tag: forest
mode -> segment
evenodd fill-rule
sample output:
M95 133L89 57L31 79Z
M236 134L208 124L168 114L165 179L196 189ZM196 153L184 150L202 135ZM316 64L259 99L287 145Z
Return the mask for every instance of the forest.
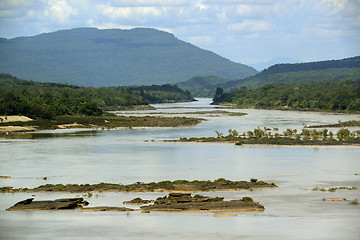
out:
M185 91L179 88L178 86L169 84L163 84L165 85L137 86L110 87L108 89L119 91L124 91L131 94L135 94L141 97L146 100L150 103L155 103L178 102L183 102L194 101L194 99L189 91Z
M136 87L104 87L100 88L88 87L81 87L72 85L55 83L41 83L32 81L22 80L7 74L0 74L0 115L25 115L32 118L52 119L56 116L65 115L79 115L98 116L103 114L103 108L140 105L148 105L149 103L171 101L189 101L193 100L190 93L182 90L175 86L170 85L156 86L156 85L148 87L144 86Z
M244 87L230 93L224 93L223 88L217 88L214 98L213 97L214 104L233 104L239 107L244 108L278 109L291 110L329 111L355 113L360 112L360 81L354 81L344 80L346 81L334 82L305 83L281 84L269 84L259 88L251 90L248 90Z

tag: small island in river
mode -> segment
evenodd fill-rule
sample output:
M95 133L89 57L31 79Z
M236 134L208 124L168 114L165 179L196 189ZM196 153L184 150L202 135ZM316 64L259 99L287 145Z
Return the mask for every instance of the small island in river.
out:
M67 185L59 184L46 184L32 189L24 188L0 187L0 193L32 192L69 192L73 193L96 192L169 192L186 192L209 191L226 191L249 190L256 188L278 188L274 183L267 183L263 181L259 181L256 179L252 179L249 181L231 181L223 178L212 181L202 181L196 180L192 181L184 180L167 181L146 183L139 182L132 184L125 185L109 183L89 184L65 184Z
M229 134L226 136L216 130L217 137L201 137L181 138L178 140L165 140L162 142L202 142L209 143L213 142L218 143L235 143L235 145L251 144L274 145L314 145L318 146L327 145L360 145L360 130L352 131L342 127L336 134L326 129L319 130L313 129L311 130L304 128L301 133L297 133L297 129L287 129L282 134L277 132L277 128L272 129L264 127L264 130L258 127L252 131L248 131L240 134L235 130L229 129Z
M244 197L240 200L223 201L223 197L215 197L215 198L198 195L193 196L189 193L170 193L169 196L161 197L155 200L153 204L141 207L141 211L175 211L190 212L223 211L264 211L265 207L256 202L253 202L252 198L248 197Z

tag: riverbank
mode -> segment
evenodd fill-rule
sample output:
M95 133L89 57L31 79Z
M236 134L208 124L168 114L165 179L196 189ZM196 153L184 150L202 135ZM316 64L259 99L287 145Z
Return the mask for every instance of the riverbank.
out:
M50 129L79 128L95 128L108 129L120 127L132 128L133 127L179 127L196 125L205 119L197 118L175 117L142 116L118 116L114 115L96 116L73 116L58 116L51 120L45 119L39 119L27 121L22 121L6 122L0 123L0 136L9 136L9 133L25 132L30 131Z

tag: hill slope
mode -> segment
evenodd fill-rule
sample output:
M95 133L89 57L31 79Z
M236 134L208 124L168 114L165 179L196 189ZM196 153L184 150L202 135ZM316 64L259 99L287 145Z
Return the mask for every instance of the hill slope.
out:
M253 76L246 78L237 80L227 79L215 76L208 76L194 77L188 80L176 84L184 89L191 91L194 96L203 97L214 97L215 89L221 87L227 92L234 90L240 87L245 87L249 89L254 89L269 84L275 84L280 83L284 84L297 83L305 83L331 81L337 81L350 80L355 81L360 79L360 57L353 57L340 60L336 60L293 64L277 64L272 66Z
M274 65L264 70L256 75L244 79L231 81L227 82L221 86L225 89L229 89L243 86L252 89L263 86L267 84L274 84L281 83L285 84L294 83L305 83L316 82L335 81L350 80L355 81L360 79L360 56L338 60L334 60L315 62L292 64L280 64Z
M129 30L110 29L102 30L94 28L78 28L37 35L32 37L22 37L11 39L0 39L0 72L9 73L18 77L37 81L75 84L85 86L149 85L154 84L174 83L200 75L215 75L235 79L244 78L256 74L256 70L245 65L233 62L209 51L201 49L193 45L177 39L174 35L154 29L140 28Z

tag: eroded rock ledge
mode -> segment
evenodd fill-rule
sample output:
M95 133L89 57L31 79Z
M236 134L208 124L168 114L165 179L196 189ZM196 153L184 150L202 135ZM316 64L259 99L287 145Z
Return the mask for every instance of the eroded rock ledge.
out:
M244 211L264 211L265 208L257 202L255 202L249 197L244 197L240 200L223 201L224 197L210 197L199 195L191 196L191 193L171 193L167 196L161 197L155 200L146 200L147 204L151 202L152 204L140 206L140 209L133 209L124 207L104 206L88 207L82 208L90 203L81 198L70 198L53 200L39 201L35 201L31 198L21 201L6 210L11 211L48 210L52 210L71 209L80 208L80 211L120 211L124 212L133 211L138 211L140 210L145 213L149 213L151 211L166 211L195 212L215 212L219 211L223 212ZM141 198L137 198L136 202L140 202ZM134 201L128 201L129 204Z
M9 211L13 211L42 210L50 210L69 209L73 209L87 205L89 203L82 198L68 198L52 200L38 201L34 201L33 202L34 198L30 198L25 200L24 200L17 203L13 206L5 210Z
M220 211L264 211L265 207L254 201L249 197L244 197L243 199L239 200L223 201L223 197L215 197L215 198L198 195L193 196L189 193L170 193L169 195L162 198L158 198L152 205L144 206L141 207L141 210L146 211L171 211L194 212L204 212L211 211L209 212Z
M109 183L89 184L69 184L65 185L61 184L47 184L32 189L22 188L15 189L11 187L0 187L0 193L32 192L70 192L74 193L93 192L100 192L104 191L111 192L182 192L211 191L222 191L247 190L255 188L276 188L277 186L273 183L267 183L256 179L252 179L249 181L231 181L223 178L212 181L202 181L196 180L192 181L184 180L167 181L146 183L139 182L132 184L125 185Z

